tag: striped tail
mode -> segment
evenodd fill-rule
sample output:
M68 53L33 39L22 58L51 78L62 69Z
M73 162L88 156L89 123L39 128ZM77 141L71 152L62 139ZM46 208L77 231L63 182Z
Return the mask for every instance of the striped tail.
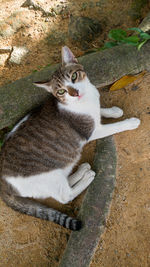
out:
M15 210L25 214L46 220L51 221L62 226L71 230L72 230L76 231L81 229L82 225L81 221L68 216L68 215L62 213L58 211L48 207L47 206L28 198L24 198L19 196L4 194L6 195L3 194L2 198L7 205Z

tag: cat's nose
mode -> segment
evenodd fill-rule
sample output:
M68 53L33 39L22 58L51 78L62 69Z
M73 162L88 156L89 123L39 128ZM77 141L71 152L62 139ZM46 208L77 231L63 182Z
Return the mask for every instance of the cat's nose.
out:
M79 90L76 89L72 87L68 86L67 88L68 92L71 96L79 96Z

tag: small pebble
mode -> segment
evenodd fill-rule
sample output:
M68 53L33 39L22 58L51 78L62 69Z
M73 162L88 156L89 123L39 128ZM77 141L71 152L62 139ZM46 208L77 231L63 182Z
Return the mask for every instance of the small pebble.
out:
M15 64L19 64L17 65L21 64L21 63L23 59L27 54L29 51L26 47L18 47L14 46L13 49L13 50L10 57L9 62Z
M131 89L131 90L135 91L139 89L139 86L137 85L133 85Z
M29 9L32 10L33 8L32 4L31 6L30 4Z

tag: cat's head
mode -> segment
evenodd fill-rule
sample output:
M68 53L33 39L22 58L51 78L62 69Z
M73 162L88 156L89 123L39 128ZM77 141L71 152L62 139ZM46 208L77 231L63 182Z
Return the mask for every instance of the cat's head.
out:
M71 51L66 45L62 49L62 63L60 68L56 71L54 73L50 79L46 81L42 82L38 82L34 83L36 86L45 88L48 92L52 93L60 102L65 104L73 102L78 101L83 97L86 92L86 89L88 81L89 81L84 70L82 65L78 63L77 59L75 57Z

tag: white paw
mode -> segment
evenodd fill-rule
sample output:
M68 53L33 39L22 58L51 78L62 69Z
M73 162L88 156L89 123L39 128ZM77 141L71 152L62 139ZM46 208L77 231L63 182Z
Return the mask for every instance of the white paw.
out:
M78 170L84 172L82 173L86 172L86 171L91 169L91 167L89 163L85 163L81 164L78 168Z
M89 163L85 163L81 164L78 168L78 169L75 173L70 176L69 177L69 183L71 187L73 186L78 182L83 179L83 178L87 172L90 172L88 171L92 168L91 167Z
M118 118L122 116L123 116L123 110L118 107L114 106L111 108L112 112L112 117L114 118Z
M93 181L95 176L95 172L93 170L90 170L86 171L81 181L84 183L86 183L87 186Z
M140 120L137 118L133 118L135 117L128 119L127 119L124 121L128 124L127 125L128 130L132 130L138 128L138 127L140 124Z

